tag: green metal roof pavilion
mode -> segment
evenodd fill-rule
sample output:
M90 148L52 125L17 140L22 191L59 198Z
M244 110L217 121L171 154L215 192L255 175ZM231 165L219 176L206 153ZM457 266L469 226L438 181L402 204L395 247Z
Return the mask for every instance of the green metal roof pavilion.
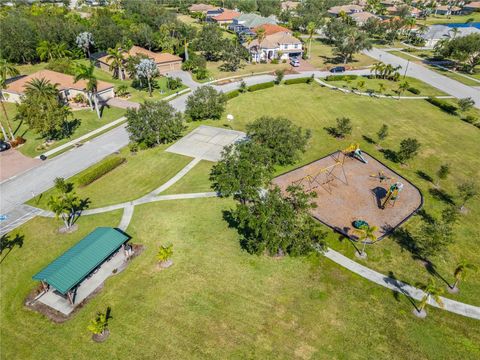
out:
M109 227L99 227L92 232L39 272L33 276L34 280L42 281L48 284L64 295L77 285L97 267L101 264L123 244L130 238L120 231Z

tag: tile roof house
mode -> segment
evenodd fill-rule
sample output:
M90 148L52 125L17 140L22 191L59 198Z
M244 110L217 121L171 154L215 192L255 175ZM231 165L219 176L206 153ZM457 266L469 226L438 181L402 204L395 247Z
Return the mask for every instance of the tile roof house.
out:
M435 10L436 14L443 15L455 15L459 14L462 9L460 7L456 6L439 5L441 6L437 6Z
M223 10L220 14L210 17L209 20L221 25L226 25L231 24L234 20L234 19L238 17L242 14L238 12L233 10L223 9Z
M255 34L259 29L264 29L265 31L265 35L271 35L281 32L291 33L292 32L288 29L284 27L274 24L263 24L252 29L252 30Z
M166 74L168 71L181 70L182 58L172 54L168 53L157 53L138 46L133 46L127 53L126 58L133 56L142 55L155 61L160 74ZM107 55L101 57L96 60L96 65L105 71L109 71L110 62Z
M300 2L288 1L284 1L281 3L281 7L282 11L287 10L295 10L300 4Z
M14 79L13 81L7 82L7 87L2 91L5 101L12 102L21 102L28 83L35 79L44 79L52 84L56 84L59 91L59 96L66 101L70 100L78 94L83 94L86 98L87 94L86 86L87 82L84 80L79 80L78 82L74 82L74 77L70 75L65 74L49 70L42 70L32 74ZM114 89L114 85L110 83L99 80L97 82L97 96L101 101L105 101L115 96Z
M243 44L249 51L253 62L266 61L276 59L287 60L291 57L300 57L303 52L302 42L298 39L294 37L288 32L280 32L266 36L264 40L260 43L259 43L258 39L254 39L250 44L245 43Z
M356 22L357 25L362 25L366 23L369 19L375 18L380 19L378 16L373 14L374 13L366 12L355 12L348 15Z
M328 14L335 17L339 16L342 12L348 15L349 14L355 13L364 11L363 10L363 6L352 4L349 5L335 6L328 9Z
M475 1L464 5L462 11L462 12L467 13L471 13L476 11L480 11L480 1Z
M208 11L220 9L217 7L209 4L205 4L201 3L199 4L194 4L189 7L188 10L193 13L199 13L197 12L203 13L207 13Z
M258 26L266 24L270 24L274 25L278 23L275 16L263 17L259 15L251 13L246 14L242 14L236 18L231 23L228 28L233 31L237 33L242 33L247 32Z

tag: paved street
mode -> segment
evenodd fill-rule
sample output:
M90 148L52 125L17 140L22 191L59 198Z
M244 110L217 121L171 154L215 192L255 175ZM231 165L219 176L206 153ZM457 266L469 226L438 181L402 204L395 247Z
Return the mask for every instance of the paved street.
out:
M466 85L442 75L423 66L396 56L377 48L372 48L374 49L364 52L369 56L378 60L384 63L402 67L400 72L403 76L408 63L407 75L418 79L444 92L457 98L464 98L471 97L475 102L475 107L480 108L480 90L474 88Z

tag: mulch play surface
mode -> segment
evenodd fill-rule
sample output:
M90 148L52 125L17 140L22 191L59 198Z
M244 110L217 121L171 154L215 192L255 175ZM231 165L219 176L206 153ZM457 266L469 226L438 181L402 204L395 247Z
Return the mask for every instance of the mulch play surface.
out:
M423 200L420 191L411 183L368 154L363 153L364 158L369 162L366 164L352 157L345 157L343 168L339 165L333 166L338 158L341 162L344 156L339 153L335 153L275 178L273 182L283 190L293 183L303 186L306 191L314 191L317 195L315 201L318 207L310 211L314 217L328 226L350 238L355 239L353 223L356 220L363 220L372 226L377 226L379 230L377 236L382 237L387 235L406 220L421 207ZM403 185L403 189L394 204L390 201L383 210L381 206L390 185L400 181ZM328 168L332 171L329 177L324 173L316 177L317 182L311 180L321 169ZM377 176L382 173L389 178L382 181ZM314 175L309 179L304 178L308 175Z

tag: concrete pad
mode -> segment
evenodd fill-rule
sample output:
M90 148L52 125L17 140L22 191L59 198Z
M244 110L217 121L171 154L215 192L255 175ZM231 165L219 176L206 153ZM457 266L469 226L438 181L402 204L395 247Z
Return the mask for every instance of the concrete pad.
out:
M51 288L45 293L36 300L60 312L65 315L68 315L91 294L100 286L101 286L106 279L112 275L114 269L120 269L125 264L126 258L123 250L120 249L109 261L104 262L96 272L82 282L77 289L74 305L70 304L66 296L64 296Z
M202 125L169 147L166 151L192 157L212 161L216 161L220 160L223 147L244 139L245 139L246 135L245 133L238 131Z

